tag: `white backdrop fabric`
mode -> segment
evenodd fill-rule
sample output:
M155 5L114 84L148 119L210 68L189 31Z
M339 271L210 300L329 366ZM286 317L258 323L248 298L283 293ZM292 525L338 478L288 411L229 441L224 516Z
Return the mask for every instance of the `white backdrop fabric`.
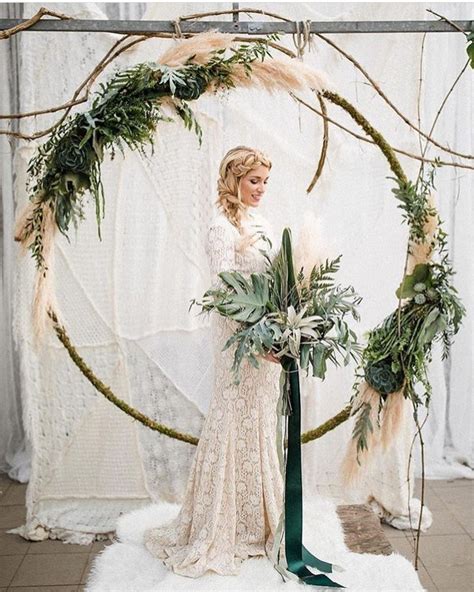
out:
M308 212L318 217L319 241L329 257L343 253L339 282L353 285L362 297L361 322L353 327L361 337L396 307L395 290L402 276L407 234L391 192L390 172L380 151L331 126L328 157L323 176L309 196L305 190L315 170L322 140L322 121L282 93L269 96L259 91L239 90L216 97L203 96L192 105L204 131L201 149L195 135L185 130L180 121L159 125L154 155L146 159L131 151L102 165L106 202L102 242L98 241L93 204L79 230L57 240L55 252L55 281L61 317L80 354L117 395L166 425L198 436L211 396L212 374L209 320L188 312L189 300L202 296L210 281L204 248L205 234L213 213L219 160L233 145L246 144L263 149L274 163L261 211L278 233L289 225L297 236ZM85 544L95 535L113 530L119 514L156 500L180 501L195 447L164 437L139 425L105 400L81 375L54 334L49 334L39 352L34 349L30 326L34 269L32 258L20 259L11 239L14 210L25 203L26 166L36 144L15 144L11 168L3 164L4 264L2 313L8 326L13 309L13 332L2 335L2 409L1 446L8 453L1 466L20 472L11 455L31 443L31 472L27 495L28 515L23 534L32 538L56 537ZM448 360L443 362L437 347L430 370L434 389L429 419L425 427L427 475L434 478L473 477L472 326L472 175L467 171L445 167L437 173L437 204L449 235L457 286L469 312ZM320 440L303 446L305 488L343 502L375 500L374 506L389 518L402 520L414 506L407 480L407 461L414 430L408 405L404 431L390 451L379 457L358 488L350 492L341 487L339 467L352 427L349 421ZM7 50L18 59L16 108L23 112L63 103L115 41L114 34L67 34L38 33L18 35ZM362 63L405 115L416 122L421 34L353 35L331 37ZM355 103L395 147L417 153L418 137L385 104L357 70L322 41L315 39L312 50L305 53L304 62L326 72L335 90ZM466 59L463 36L455 34L434 34L426 36L421 109L421 128L428 130L443 98ZM249 4L301 20L379 20L428 18L424 4L320 3ZM325 382L305 381L303 429L311 429L341 409L350 398L354 367L330 368ZM472 79L467 72L446 107L435 135L444 144L472 154ZM149 3L142 18L166 20L190 13L229 7L228 3ZM156 59L173 41L149 40L123 55L113 68ZM47 5L80 18L107 18L98 3ZM454 19L469 19L466 3L447 3L436 8ZM50 115L20 121L23 132L45 128L55 120ZM330 116L354 129L350 120L340 109L329 105ZM406 172L413 179L419 170L416 162L401 156ZM2 113L10 110L12 89L2 96ZM32 16L38 5L24 4L24 16ZM22 445L20 413L27 436ZM83 51L64 51L72 43ZM2 153L8 156L9 146L3 140ZM281 40L291 48L291 36ZM314 96L299 93L314 104ZM20 367L15 379L15 359Z

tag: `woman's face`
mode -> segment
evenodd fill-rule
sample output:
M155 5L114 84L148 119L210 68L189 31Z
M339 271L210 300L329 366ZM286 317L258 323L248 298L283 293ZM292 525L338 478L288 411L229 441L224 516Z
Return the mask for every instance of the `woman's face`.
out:
M248 172L245 176L241 178L240 183L241 200L244 205L257 208L266 190L266 186L269 176L269 168L264 165L260 165L260 166Z

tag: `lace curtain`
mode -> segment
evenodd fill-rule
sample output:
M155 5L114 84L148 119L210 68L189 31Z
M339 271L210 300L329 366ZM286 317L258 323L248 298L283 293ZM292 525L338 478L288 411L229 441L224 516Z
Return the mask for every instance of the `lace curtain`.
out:
M322 139L321 121L285 95L238 90L220 97L201 97L193 106L204 131L203 145L178 122L159 126L155 155L145 159L132 152L103 165L106 205L102 242L98 241L93 206L69 244L62 236L56 244L56 285L61 315L78 350L99 375L118 395L167 425L198 435L210 398L212 372L208 321L186 311L191 298L201 296L210 281L203 240L213 212L218 162L227 149L237 144L255 145L267 152L274 164L262 211L278 233L289 224L297 234L308 211L319 219L320 240L329 256L343 255L339 281L354 286L363 297L358 335L376 325L396 304L394 293L402 274L407 232L391 194L390 173L381 152L331 126L327 167L311 195L305 193L316 166ZM8 331L2 332L1 468L26 481L28 459L32 464L28 496L28 533L33 537L46 536L43 526L63 538L86 541L91 535L112 529L118 514L154 498L180 499L194 448L140 427L96 393L81 376L54 335L49 335L40 353L33 349L30 327L31 300L34 272L33 260L21 260L11 238L15 210L25 202L25 170L35 144L9 142L1 136L3 237L2 315ZM64 53L65 34L24 33L0 45L2 68L9 72L9 92L2 95L2 113L37 109L63 103L117 38L111 34L74 34L74 43L85 51ZM472 476L472 316L468 316L447 362L436 351L431 369L434 390L431 411L425 430L429 476ZM358 59L411 121L417 120L418 68L422 35L334 35L337 42ZM387 108L359 72L321 41L315 40L315 48L304 55L305 62L325 71L338 91L357 105L395 146L416 153L419 139ZM438 206L450 237L458 290L468 308L472 302L472 268L469 246L472 242L472 175L446 167L437 172ZM465 60L464 38L456 33L426 37L421 112L423 130L429 128L443 97ZM388 457L381 459L353 499L374 496L392 514L403 513L409 497L405 487L407 449L414 429L408 420L404 436ZM337 3L325 4L275 4L274 11L303 20L362 20L421 19L429 17L420 4L394 5ZM340 499L337 469L352 427L347 423L319 441L304 446L306 486ZM87 4L47 5L78 18L137 18L166 20L202 10L229 8L229 3L151 3L144 5ZM304 429L313 428L343 407L350 395L353 368L330 369L325 383L305 382ZM465 153L472 153L472 83L467 73L446 107L435 137ZM122 56L116 68L157 58L170 41L150 40ZM453 19L468 18L466 4L456 3L437 6ZM45 128L55 119L49 116L20 121L23 132ZM18 14L19 4L0 7L4 16L32 16L38 5L22 4L23 15ZM334 106L329 114L351 128L353 123ZM417 163L402 159L409 177L417 175ZM440 83L440 63L448 74ZM33 446L29 454L22 429ZM291 36L281 41L291 47Z

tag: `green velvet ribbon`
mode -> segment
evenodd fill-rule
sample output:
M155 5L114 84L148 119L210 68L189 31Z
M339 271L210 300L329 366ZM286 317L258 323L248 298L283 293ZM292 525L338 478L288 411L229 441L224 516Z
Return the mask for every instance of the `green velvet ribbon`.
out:
M278 570L280 574L285 571L295 575L302 582L309 585L341 588L345 587L329 579L324 573L333 573L334 566L330 563L321 560L310 553L302 543L303 513L301 451L301 409L299 375L297 361L291 358L283 357L282 362L283 371L286 375L285 386L287 401L283 406L284 411L288 419L288 443L285 473L284 523L285 539L285 553L287 565L287 570L282 570L278 561ZM310 571L307 566L315 568L323 574L315 574ZM280 543L277 536L276 544ZM277 533L281 538L281 532Z

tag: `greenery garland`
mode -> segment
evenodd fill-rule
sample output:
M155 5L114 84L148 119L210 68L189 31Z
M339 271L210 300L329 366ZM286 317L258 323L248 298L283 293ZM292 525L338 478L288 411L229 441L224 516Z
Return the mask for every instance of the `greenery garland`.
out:
M161 121L173 121L161 111L163 104L170 101L187 129L194 130L201 144L202 131L188 103L210 90L233 88L232 69L240 64L250 78L252 70L252 63L270 56L267 40L259 40L230 49L231 55L227 57L224 49L215 50L205 65L194 63L192 55L183 66L171 67L152 62L140 64L117 73L96 93L89 111L71 116L55 129L30 162L28 169L30 199L35 206L25 225L22 240L32 236L29 246L39 271L46 272L43 250L43 224L45 207L52 209L57 228L66 238L71 222L77 228L78 222L84 218L84 201L88 191L94 199L99 238L101 220L105 214L105 201L100 168L106 151L110 150L113 159L117 148L123 152L125 146L144 154L147 144L153 149L153 139L157 124ZM432 343L441 337L445 347L444 356L448 355L452 337L458 330L465 311L450 280L454 272L449 263L446 246L446 235L439 222L435 243L442 259L439 263L429 263L415 268L412 275L404 277L397 295L408 300L371 332L358 369L354 390L363 378L380 393L380 407L391 392L404 384L404 396L409 398L417 405L421 402L427 405L431 391L425 370L430 359ZM388 160L397 185L393 190L410 230L410 241L422 244L425 240L424 226L429 215L434 213L428 206L429 191L433 186L433 174L426 180L413 184L408 180L390 145L354 106L336 93L325 90L320 95L343 108L374 141ZM154 422L119 399L88 369L58 324L54 312L50 310L57 334L82 372L100 392L124 411L151 428L194 444L197 440ZM309 441L342 423L352 414L359 413L353 433L360 451L366 448L366 434L373 428L367 407L354 408L354 396L350 405L317 429L302 435L302 442ZM415 386L418 381L426 388L422 400L416 395Z
M123 153L125 146L146 156L145 147L149 144L153 148L156 126L161 121L174 121L171 117L165 116L162 109L165 99L172 100L177 114L187 129L195 130L201 145L202 131L187 102L198 98L212 86L214 90L233 88L232 71L236 65L241 65L250 77L252 61L265 59L269 53L267 41L259 40L251 44L243 44L231 49L231 56L225 57L225 48L212 51L209 61L204 65L192 63L192 57L181 67L171 67L153 62L142 63L117 73L105 84L101 84L88 111L70 116L52 132L28 166L30 200L36 205L25 229L25 238L34 235L30 247L38 269L45 270L42 230L43 209L46 205L53 209L57 228L67 239L71 221L77 229L79 219L84 220L84 200L88 191L94 199L99 238L101 238L100 223L105 214L105 200L101 177L101 165L106 151L110 150L113 159L117 148Z
M435 342L443 341L443 359L448 357L454 336L458 331L466 311L451 280L455 273L449 259L446 233L442 228L442 222L434 208L429 204L429 196L434 187L435 164L425 178L420 178L416 184L395 179L397 186L393 191L403 212L403 218L409 226L409 243L413 249L431 239L424 233L430 217L436 217L436 231L428 246L431 256L436 254L439 261L431 260L416 265L411 274L405 276L396 292L397 298L405 300L404 304L389 315L374 329L368 333L367 345L363 352L353 387L353 414L357 415L352 435L357 443L357 453L368 449L368 435L374 428L371 417L371 406L367 401L357 405L357 397L362 379L380 394L378 418L389 395L402 389L403 396L412 402L415 415L420 404L429 407L432 390L427 374L428 366L432 359L432 347ZM417 394L416 385L421 385L423 392Z

